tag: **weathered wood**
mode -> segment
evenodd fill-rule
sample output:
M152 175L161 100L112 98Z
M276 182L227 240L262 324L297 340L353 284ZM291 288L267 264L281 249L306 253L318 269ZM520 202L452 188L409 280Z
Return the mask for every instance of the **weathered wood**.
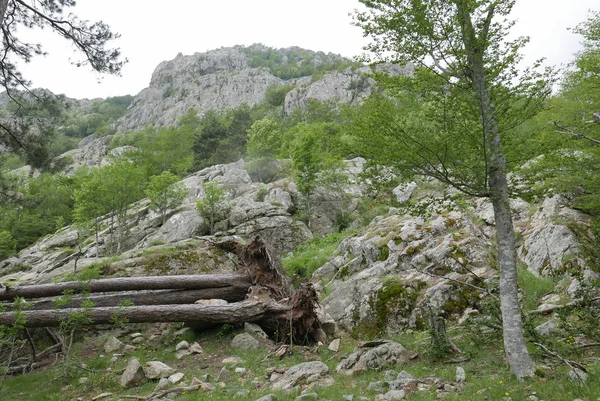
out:
M67 290L75 293L86 292L94 293L105 292L153 290L178 289L196 289L219 288L244 285L251 286L251 281L247 275L237 274L209 274L203 275L156 276L140 277L111 278L94 280L87 282L76 281L50 284L31 285L8 287L0 294L0 300L12 300L17 297L29 299L49 297L63 295Z
M25 320L24 327L47 327L58 326L73 314L83 314L91 320L91 324L109 324L116 316L130 323L183 322L192 322L204 325L230 323L253 322L260 321L269 316L273 317L286 312L290 308L285 305L272 302L268 303L257 301L244 301L225 305L168 305L117 307L104 307L87 310L80 308L74 308L55 310L29 310L20 312ZM15 315L11 312L0 313L0 325L12 325L15 321Z
M196 290L165 290L134 292L128 292L115 294L82 296L75 296L71 300L59 308L77 308L81 307L81 302L85 300L93 303L95 307L112 307L117 306L124 301L130 301L134 306L151 305L192 304L198 300L205 299L221 299L231 302L236 302L244 300L248 291L249 286L245 284L218 288L211 288ZM38 310L59 309L53 299L45 299L34 302L28 302L27 310ZM8 304L7 310L12 310L12 304Z

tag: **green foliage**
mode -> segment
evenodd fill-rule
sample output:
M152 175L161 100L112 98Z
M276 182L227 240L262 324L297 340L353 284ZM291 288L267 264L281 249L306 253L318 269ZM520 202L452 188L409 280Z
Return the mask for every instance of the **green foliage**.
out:
M249 66L255 68L261 67L266 68L274 75L282 79L287 80L311 75L316 77L325 72L334 71L342 71L349 67L354 67L359 64L338 56L317 52L317 53L298 48L279 50L259 45L245 47L238 47L238 49L247 55Z
M204 191L204 195L202 199L197 201L197 209L204 218L208 220L211 234L214 233L214 227L216 222L225 217L226 207L226 198L225 191L212 182L208 182L201 185Z
M267 88L265 94L265 102L271 106L276 107L280 107L284 105L285 98L288 92L293 89L293 85L272 85Z
M342 241L347 235L346 231L341 233L333 233L323 237L315 237L308 242L299 246L290 254L284 257L282 261L284 267L290 276L294 277L297 285L299 281L307 280L311 278L314 271L324 265Z
M13 255L16 251L16 247L17 241L14 239L9 231L0 231L0 260L5 259Z
M83 138L93 134L102 136L114 134L114 129L113 125L116 120L126 114L127 110L133 99L130 94L125 96L110 97L103 100L94 100L90 108L83 114L69 116L62 131L63 135L69 138Z
M150 209L160 213L162 217L162 224L164 224L168 210L174 210L182 204L188 192L187 188L182 183L178 183L179 178L167 170L159 175L151 177L148 187L145 192L146 196L150 198Z
M232 162L237 160L245 154L245 150L247 131L252 124L253 120L250 107L243 105L230 111L224 115L220 115L213 111L208 111L202 119L196 119L196 126L192 148L193 152L193 169L198 170L212 165Z
M550 278L538 276L531 272L525 268L520 268L518 271L518 285L524 296L523 303L523 310L528 311L535 310L538 306L540 299L554 290L556 284L555 281Z

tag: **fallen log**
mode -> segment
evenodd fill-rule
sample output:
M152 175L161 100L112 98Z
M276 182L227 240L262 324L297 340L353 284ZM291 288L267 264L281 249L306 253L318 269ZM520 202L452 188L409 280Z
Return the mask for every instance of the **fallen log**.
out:
M112 323L116 317L130 323L184 322L192 322L196 324L208 325L229 323L254 322L264 320L268 317L273 318L283 314L290 308L286 305L272 302L250 301L245 301L224 305L163 305L119 307L104 307L88 309L80 308L74 308L55 310L31 310L21 311L20 315L24 318L24 327L48 327L59 326L62 322L66 322L70 316L84 316L90 320L82 323L91 325L108 324ZM14 325L17 315L11 312L0 313L0 325Z
M211 289L246 285L246 289L252 284L250 278L243 274L206 274L200 275L158 276L111 278L86 281L77 281L49 284L30 285L11 287L5 287L0 293L0 301L7 300L12 300L18 297L29 299L49 297L62 295L66 292L80 293L85 292L91 293L129 291L177 289Z
M63 305L57 306L53 299L48 299L27 303L27 310L40 310L74 308L80 308L83 301L91 301L95 307L113 307L118 306L124 301L129 301L133 306L152 305L192 304L201 299L220 299L230 302L236 302L244 300L248 291L248 285L237 285L219 288L211 288L196 290L165 290L134 292L128 292L115 294L82 296L75 296ZM13 310L13 304L8 304L7 310Z

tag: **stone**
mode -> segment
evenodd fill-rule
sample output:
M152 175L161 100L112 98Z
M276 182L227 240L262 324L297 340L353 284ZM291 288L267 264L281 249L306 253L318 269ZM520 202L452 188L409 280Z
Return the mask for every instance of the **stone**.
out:
M193 354L187 349L183 349L181 350L180 350L175 353L176 359L180 360L181 359L187 356Z
M556 319L553 318L540 325L536 327L535 326L535 331L541 336L548 336L550 335L558 329L558 323Z
M245 361L241 358L237 356L233 356L233 357L224 358L222 361L222 363L226 365L239 364L243 364L244 362Z
M192 353L193 354L199 354L203 353L203 350L201 346L196 342L189 346L188 351Z
M572 368L568 373L568 378L572 381L579 384L584 385L587 381L587 373L578 368Z
M123 353L125 354L129 354L136 350L137 348L135 346L128 344L123 348Z
M188 350L190 346L190 344L186 341L180 341L176 346L176 351L184 350Z
M243 333L236 335L233 339L231 343L231 347L240 349L244 350L259 349L260 345L258 341L248 333Z
M370 382L368 386L367 387L367 391L370 391L380 393L387 391L387 385L385 382L381 381L377 381L375 382Z
M234 395L234 398L238 398L247 399L250 393L250 390L246 389L243 389L239 391Z
M167 387L169 386L169 382L168 378L160 378L158 383L155 387L154 391L156 392L157 391L163 390Z
M144 338L142 337L137 337L132 340L132 344L140 344L144 342Z
M262 329L259 325L252 323L248 323L247 321L244 325L244 330L248 333L256 337L267 339L269 337L268 336Z
M192 380L191 385L193 386L198 385L199 387L199 391L210 391L215 390L216 387L210 383L204 382L200 380L196 377L195 376ZM224 384L222 382L218 384Z
M401 400L405 399L406 395L404 391L405 390L391 390L384 394L377 395L375 399L377 401L394 401Z
M90 379L87 377L82 377L78 379L79 384L84 384L88 383Z
M217 382L221 381L225 381L229 379L231 377L231 373L226 367L222 367L219 373L219 374L216 379Z
M274 394L268 394L256 400L257 401L277 401L277 396Z
M329 368L322 361L313 361L309 362L305 362L291 367L282 374L277 376L273 375L271 377L271 388L276 389L290 390L300 386L316 385L325 386L330 384Z
M392 370L388 370L384 372L384 380L388 382L391 381L396 380L398 374L396 371Z
M552 224L547 224L534 229L524 242L522 254L522 258L528 266L528 269L537 274L548 275L553 273L562 267L563 261L575 255L580 251L581 245L576 236L571 229L565 226Z
M140 384L145 381L146 377L143 369L138 359L132 357L128 362L128 363L120 379L121 386L128 388L134 387Z
M158 361L150 361L146 363L144 371L146 378L151 379L157 379L170 376L175 373L175 370L162 362Z
M247 372L246 368L242 367L236 367L234 371L241 376L245 376L247 373Z
M183 379L184 375L184 373L179 372L169 376L167 379L171 384L175 384L179 382Z
M392 342L387 342L372 348L361 348L351 354L346 358L341 360L336 369L337 372L349 375L370 369L379 370L394 366L401 363L405 363L412 359L415 354L398 343Z
M333 352L338 352L340 347L340 343L342 341L339 339L335 339L329 344L328 349Z
M414 182L404 183L399 185L392 190L393 194L396 198L396 201L401 204L407 202L411 197L418 185Z
M463 367L457 366L456 368L455 381L459 383L462 383L466 381L466 373Z
M103 348L104 352L108 353L112 353L120 350L124 347L124 343L119 340L115 337L113 336L109 336L104 343Z
M131 334L130 333L130 338L133 339L138 338L136 337L141 337L144 335L140 332L136 332Z
M294 401L309 401L318 400L319 398L318 394L314 392L309 392L302 394L294 399L296 400Z
M352 394L347 395L349 394L342 396L343 400L348 401L354 401L355 396Z
M397 382L398 381L404 386L416 380L414 376L407 372L403 370L404 371L400 372L396 378Z

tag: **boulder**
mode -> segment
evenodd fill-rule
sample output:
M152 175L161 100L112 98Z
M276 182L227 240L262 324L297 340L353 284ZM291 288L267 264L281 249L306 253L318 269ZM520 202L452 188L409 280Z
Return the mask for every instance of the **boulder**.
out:
M129 388L137 386L143 382L146 378L144 371L138 359L134 358L131 358L128 363L120 379L120 384L124 387Z
M144 371L146 378L153 380L154 379L167 378L175 373L175 370L162 362L158 361L150 361L146 363Z
M231 343L231 347L240 349L245 350L255 349L259 349L260 345L258 341L253 336L248 333L243 333L236 335L233 339Z
M361 348L351 354L346 358L342 359L336 368L336 372L348 375L367 370L381 370L395 366L399 364L405 363L414 358L415 354L398 343L392 342L386 342L372 348Z
M272 374L270 380L271 384L271 388L275 389L290 390L303 386L327 386L332 384L333 380L329 374L329 368L323 362L317 361L312 361L299 364L291 367L282 374Z

